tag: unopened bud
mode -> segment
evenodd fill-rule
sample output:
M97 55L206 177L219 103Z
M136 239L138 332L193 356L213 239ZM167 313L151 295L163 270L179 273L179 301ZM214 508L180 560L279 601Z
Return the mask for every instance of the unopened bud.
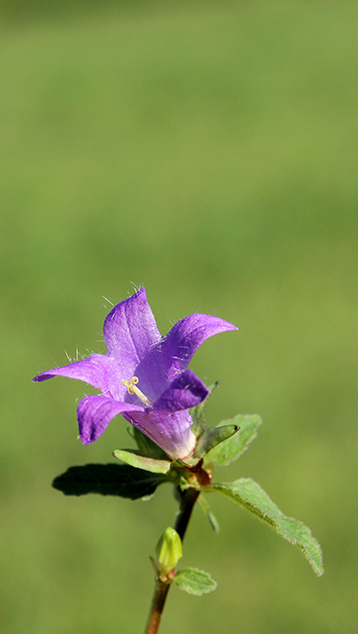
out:
M166 576L177 564L182 555L182 543L179 535L174 529L169 527L165 530L158 543L156 548L157 560L157 564L160 576Z

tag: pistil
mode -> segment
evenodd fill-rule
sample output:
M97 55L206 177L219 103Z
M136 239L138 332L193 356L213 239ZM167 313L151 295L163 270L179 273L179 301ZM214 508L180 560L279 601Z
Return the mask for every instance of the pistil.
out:
M126 386L128 390L128 393L131 395L135 394L145 405L149 406L151 405L151 401L146 397L136 385L139 381L138 377L134 376L130 379L130 381L123 380L121 381L122 385Z

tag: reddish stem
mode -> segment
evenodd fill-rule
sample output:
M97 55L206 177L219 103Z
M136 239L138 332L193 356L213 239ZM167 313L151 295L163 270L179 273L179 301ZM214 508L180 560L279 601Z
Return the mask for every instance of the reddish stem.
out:
M145 632L145 634L157 634L167 595L170 587L170 583L165 583L158 579L157 580L149 616ZM194 506L200 492L192 488L190 488L185 491L180 493L180 505L179 510L175 524L175 528L181 539L183 541Z

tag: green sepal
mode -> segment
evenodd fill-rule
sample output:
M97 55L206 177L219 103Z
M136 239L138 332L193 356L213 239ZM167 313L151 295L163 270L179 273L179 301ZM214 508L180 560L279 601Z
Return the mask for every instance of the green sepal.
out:
M219 534L220 530L220 528L219 524L208 503L205 497L201 494L200 494L198 499L199 503L209 522L211 527L215 533L215 534Z
M167 474L171 467L171 462L165 460L161 460L150 458L147 456L136 450L116 450L113 452L113 456L120 460L133 467L154 473L161 474Z
M220 427L219 426L214 428L206 429L203 433L198 439L196 446L193 453L193 457L197 459L201 459L211 450L216 446L232 436L238 432L238 425L233 424Z
M217 583L211 578L210 574L193 568L188 568L178 572L174 577L173 581L180 589L197 596L201 596L216 589Z
M216 381L215 383L208 387L210 391L207 397L198 405L190 409L189 412L193 420L193 424L191 428L192 432L198 437L202 435L206 429L205 419L204 416L204 412L208 402L208 400L213 391L218 387L220 381Z
M251 479L242 478L231 483L213 483L205 487L205 492L216 491L227 497L242 507L256 515L262 520L269 525L280 535L291 543L298 546L310 563L315 573L320 577L324 572L321 549L319 543L312 535L310 529L301 522L293 518L285 516L278 508L261 487Z
M137 445L140 452L141 453L151 458L164 460L169 458L162 449L147 436L135 427L130 427L130 434L134 439Z
M110 495L128 498L133 500L150 496L154 493L159 484L170 481L165 475L152 473L134 468L128 465L120 465L113 463L107 464L90 464L79 466L72 466L64 473L58 476L53 480L52 485L55 489L62 491L66 495L71 495L78 496L93 493L104 495Z
M254 414L252 415L237 415L232 419L221 421L217 427L225 426L231 423L237 425L239 428L238 432L215 447L205 456L205 464L209 464L213 462L217 465L224 466L235 460L246 450L248 446L256 436L258 428L262 421L259 415Z

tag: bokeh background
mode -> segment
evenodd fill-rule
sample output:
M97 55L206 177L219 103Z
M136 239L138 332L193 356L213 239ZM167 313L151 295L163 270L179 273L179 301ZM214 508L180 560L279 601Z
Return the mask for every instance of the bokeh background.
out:
M3 0L0 6L1 367L1 617L3 634L136 634L144 628L153 588L153 572L148 558L164 528L173 523L176 506L169 487L161 487L149 502L97 497L68 498L51 488L51 479L74 464L111 461L112 450L131 445L124 421L118 416L98 442L85 449L77 438L76 403L90 388L81 383L58 378L40 385L31 383L32 376L79 354L105 351L101 326L109 308L143 284L163 334L179 319L196 311L214 314L239 325L240 333L225 333L205 342L190 366L208 383L222 379L206 413L210 426L237 413L260 413L264 419L258 437L241 459L216 475L226 481L245 476L256 479L285 513L305 522L322 544L326 573L317 579L300 552L229 501L213 496L209 501L221 524L221 534L215 537L198 507L187 535L183 565L208 570L219 583L216 593L199 599L172 588L161 627L162 633L326 634L357 633L357 473L358 73L357 2L290 1L74 2Z

